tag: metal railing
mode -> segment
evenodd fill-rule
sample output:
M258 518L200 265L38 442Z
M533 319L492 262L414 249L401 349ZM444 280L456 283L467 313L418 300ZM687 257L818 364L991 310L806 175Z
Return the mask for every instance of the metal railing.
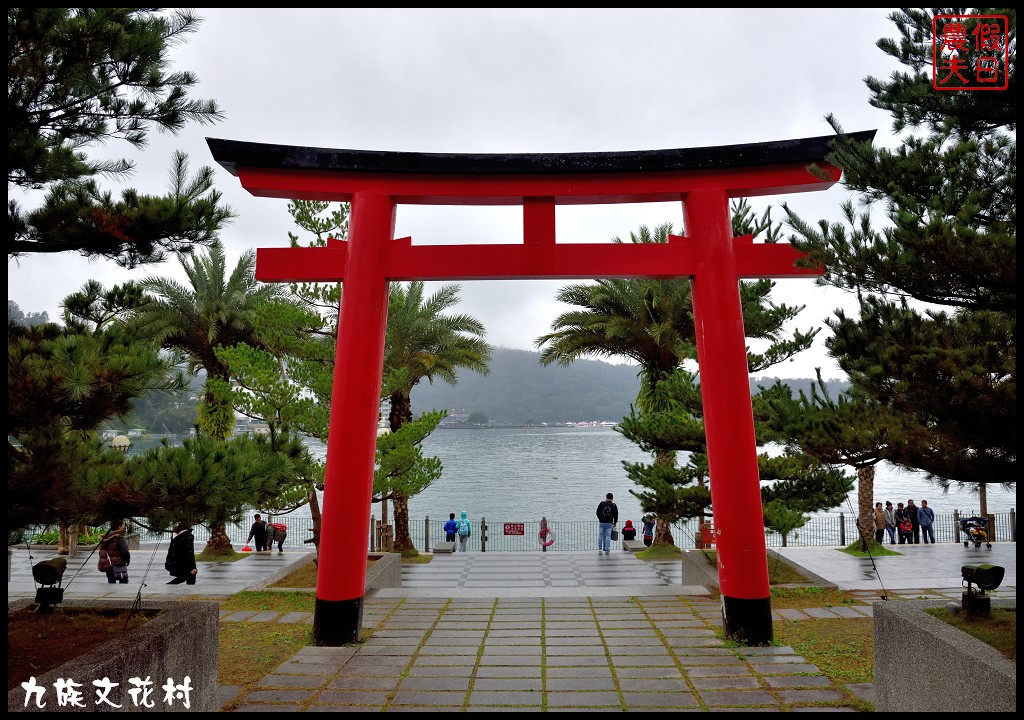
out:
M471 521L472 531L468 544L470 550L488 552L528 552L597 550L598 521L548 521L548 529L555 535L555 542L548 547L543 547L538 536L540 522L496 522L482 518L478 521ZM855 516L840 513L813 517L804 526L787 537L787 546L846 546L858 538ZM434 521L429 517L410 524L410 535L415 548L430 553L436 544L444 541L444 516ZM936 542L962 542L964 538L959 523L960 513L937 514L933 526ZM990 534L995 542L1016 542L1015 509L1008 512L990 514ZM676 524L670 528L675 545L685 548L698 547L700 536L698 520L688 520ZM773 532L766 532L766 544L770 547L782 547L782 536ZM371 516L371 536L367 544L372 552L377 549L372 529L376 523Z
M556 541L547 548L543 547L538 537L540 522L508 522L482 519L471 522L472 533L467 544L470 550L488 552L596 551L598 530L598 521L547 521ZM846 546L858 538L855 516L840 513L812 517L803 527L791 533L787 539L787 546ZM429 517L409 523L413 546L423 552L432 552L435 545L445 539L443 526L447 515L440 515L437 520ZM937 543L963 542L964 536L959 526L960 512L936 514L933 528ZM277 519L288 524L288 534L284 546L294 548L311 548L305 541L312 536L312 518L287 516ZM1015 509L1005 512L991 514L989 533L994 542L1016 542L1016 520ZM679 522L670 529L676 545L683 548L697 548L700 536L698 520ZM226 529L233 544L244 544L250 526L233 525ZM138 528L143 542L168 542L170 533L152 533ZM371 516L371 531L367 541L369 552L381 549L373 530L379 523ZM193 530L197 544L209 540L209 530L198 524ZM770 547L782 547L782 537L775 532L766 532L766 544Z

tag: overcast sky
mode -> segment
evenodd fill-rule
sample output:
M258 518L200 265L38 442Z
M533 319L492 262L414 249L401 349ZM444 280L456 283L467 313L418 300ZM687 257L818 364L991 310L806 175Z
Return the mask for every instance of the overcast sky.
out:
M214 165L217 186L239 217L221 233L232 265L246 248L288 246L287 233L295 230L283 200L250 197L235 177L213 163L206 137L326 148L459 153L629 151L725 145L829 135L825 114L834 113L847 131L877 129L876 144L895 145L889 115L869 106L865 76L886 77L901 67L874 46L880 37L897 37L887 10L535 9L197 9L202 26L173 52L174 70L190 70L200 78L192 96L217 101L227 118L216 125L189 125L176 136L154 133L142 154L119 141L107 145L103 154L136 159L138 168L128 184L150 194L166 193L172 151L188 152L192 168ZM464 281L458 310L481 319L493 345L529 349L566 307L553 300L561 281ZM176 259L128 272L112 264L65 254L9 260L9 296L26 312L44 311L57 320L60 301L91 278L108 285L152 275L183 277ZM395 235L421 243L520 242L521 209L400 207ZM682 229L679 203L557 209L558 242L603 242L667 221ZM795 325L802 329L821 326L837 307L850 307L850 297L806 279L778 280L773 300L808 306ZM838 184L829 191L753 199L755 209L787 203L808 220L839 219L839 206L851 195ZM819 366L826 378L843 376L823 347L824 328L814 349L767 375L810 377Z

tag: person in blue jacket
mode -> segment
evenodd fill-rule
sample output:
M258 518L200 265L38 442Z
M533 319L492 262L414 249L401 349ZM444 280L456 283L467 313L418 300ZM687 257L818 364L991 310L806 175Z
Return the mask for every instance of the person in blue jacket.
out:
M471 523L468 517L468 512L463 510L457 523L457 534L459 542L459 551L463 552L467 550L468 539L471 535Z
M446 542L455 542L458 528L458 523L456 522L454 513L450 513L448 521L444 525L445 538Z

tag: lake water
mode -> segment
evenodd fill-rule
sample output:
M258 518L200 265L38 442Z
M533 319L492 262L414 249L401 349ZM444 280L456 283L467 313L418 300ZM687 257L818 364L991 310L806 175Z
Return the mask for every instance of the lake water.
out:
M596 506L611 491L619 508L621 520L632 518L635 525L641 514L639 501L628 492L636 487L627 477L620 461L650 462L650 457L610 427L577 428L549 427L466 430L437 430L422 443L425 454L439 457L443 464L443 476L410 501L410 518L446 519L449 512L467 511L472 519L486 518L495 522L538 521L543 516L552 521L594 520ZM978 514L979 507L977 492L954 490L945 495L921 473L906 472L882 462L875 470L875 500L895 502L926 499L936 513ZM1006 512L1016 507L1016 488L1008 491L999 486L988 487L988 512ZM856 486L844 505L825 512L856 515ZM308 441L312 451L322 458L326 447L317 440ZM380 504L374 504L370 513L380 518ZM308 516L308 507L294 513Z

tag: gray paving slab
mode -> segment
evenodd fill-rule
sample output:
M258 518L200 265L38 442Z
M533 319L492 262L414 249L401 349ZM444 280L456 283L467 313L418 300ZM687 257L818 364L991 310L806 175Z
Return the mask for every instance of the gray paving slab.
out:
M554 553L525 557L496 553L468 553L435 558L430 564L403 566L403 587L376 591L364 598L363 627L376 631L366 643L338 648L305 646L242 697L238 688L221 688L222 702L237 702L236 711L280 711L310 704L309 711L442 711L462 709L465 702L475 711L537 709L528 698L545 697L549 711L647 709L671 711L699 709L701 701L717 711L847 710L851 708L789 707L842 702L844 694L791 647L727 648L714 631L721 626L721 607L705 586L683 585L680 563L647 564L630 554ZM959 565L986 560L1007 568L999 597L1015 598L1015 543L1001 543L973 555L958 545L908 546L898 555L866 563L831 548L784 548L785 558L871 603L930 597L960 598ZM296 554L251 556L234 563L201 564L197 585L164 585L161 572L142 570L150 557L161 568L163 552L156 546L134 552L129 586L109 586L88 557L70 558L66 597L164 597L225 597L245 589L256 589L301 558ZM54 555L14 551L8 599L34 596L30 564ZM312 613L224 612L224 622L312 622ZM871 604L800 610L800 619L872 617ZM872 703L873 686L864 683L848 690ZM452 588L453 598L438 597L438 588ZM700 700L685 686L687 679L698 689Z

